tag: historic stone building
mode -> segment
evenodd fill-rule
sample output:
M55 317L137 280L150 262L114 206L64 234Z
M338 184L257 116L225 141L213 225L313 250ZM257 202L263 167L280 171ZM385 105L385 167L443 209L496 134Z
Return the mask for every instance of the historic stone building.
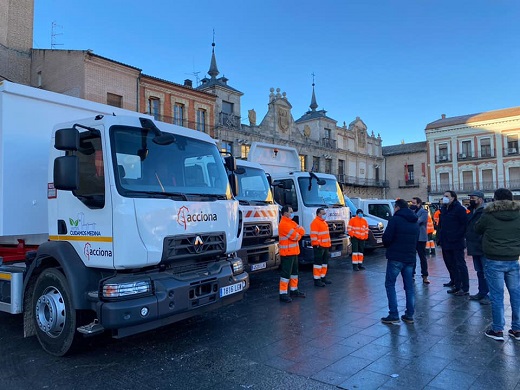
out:
M520 107L511 108L449 118L444 115L439 120L429 123L425 128L428 147L428 156L429 196L431 201L437 201L445 190L453 190L461 196L467 196L472 190L480 190L484 192L487 198L492 198L494 190L499 187L504 187L512 190L516 197L520 197L520 151L518 142L520 134Z
M34 0L0 0L0 80L5 79L14 82L24 84L29 84L31 60L31 52L33 37Z
M387 146L383 147L382 153L385 160L385 175L388 179L388 189L386 193L386 198L394 199L399 198L410 200L414 197L418 197L424 201L428 201L428 192L427 157L427 145L426 141Z
M216 78L219 74L213 45L209 74L210 78L205 78L197 89L215 94L217 98L215 116L215 136L219 142L221 150L228 152L239 158L247 158L250 146L254 142L264 142L295 147L299 151L302 170L335 174L349 196L382 197L387 183L384 176L381 137L368 132L367 127L359 117L348 126L338 126L336 120L327 116L325 110L319 110L313 85L310 109L301 117L295 120L292 114L292 106L285 92L281 92L280 88L270 90L267 101L268 109L266 115L258 123L255 110L248 110L249 125L241 124L240 97L244 94L230 86L226 77Z

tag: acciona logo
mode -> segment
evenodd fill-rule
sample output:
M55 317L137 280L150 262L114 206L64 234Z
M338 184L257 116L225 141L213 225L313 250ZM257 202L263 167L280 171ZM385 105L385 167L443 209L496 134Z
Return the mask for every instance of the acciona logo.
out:
M217 214L213 213L205 213L201 211L191 213L188 207L182 206L178 212L177 219L178 223L186 229L188 223L207 222L212 222L218 220Z
M87 259L87 261L90 261L90 257L92 256L101 257L112 257L112 251L99 248L93 248L91 244L87 242L84 247L84 253Z

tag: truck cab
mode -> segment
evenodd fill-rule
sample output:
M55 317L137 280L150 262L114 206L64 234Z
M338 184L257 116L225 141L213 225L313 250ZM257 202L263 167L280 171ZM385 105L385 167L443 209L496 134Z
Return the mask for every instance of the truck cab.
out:
M304 264L314 262L313 251L310 239L310 224L316 216L316 210L321 207L327 212L326 219L328 224L332 243L330 250L331 258L345 256L351 253L351 247L350 240L346 232L350 214L344 200L343 194L335 176L329 174L309 172L301 172L300 167L300 162L297 150L291 147L262 143L253 143L248 156L248 160L260 163L265 170L271 175L275 201L281 206L287 205L291 206L294 212L294 221L304 227L306 234L300 241L300 254L299 261Z
M238 256L242 259L246 271L251 274L257 272L279 268L280 260L278 245L278 233L279 211L278 206L274 201L270 185L272 180L265 172L260 164L244 160L237 160L237 171L229 172L231 184L236 182L235 197L239 202L239 209L242 213L243 219L243 236L242 245L238 252Z
M378 248L383 247L382 237L384 233L385 227L384 219L363 212L363 218L365 218L368 224L369 228L369 236L366 242L365 247L366 250L372 251ZM357 209L359 209L348 196L345 195L345 201L350 209L352 214L356 212Z

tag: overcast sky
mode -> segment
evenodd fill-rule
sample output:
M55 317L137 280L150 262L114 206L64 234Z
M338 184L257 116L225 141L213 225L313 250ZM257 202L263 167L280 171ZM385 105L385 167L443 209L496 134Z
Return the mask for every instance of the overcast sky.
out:
M187 78L205 77L210 65L213 28L215 32L215 51L220 75L229 78L228 84L242 92L242 123L248 124L247 109L255 109L259 123L267 111L269 89L273 87L287 93L295 120L309 110L314 72L318 109L325 109L329 117L347 125L359 116L366 124L369 132L380 133L384 146L425 140L424 128L427 124L440 118L443 113L449 117L520 106L520 0L261 0L199 0L195 1L157 0L149 3L132 0L91 0L87 1L35 0L34 47L41 49L51 48L53 41L56 49L93 50L96 54L140 68L144 73L181 84ZM56 23L54 39L50 35L52 22Z

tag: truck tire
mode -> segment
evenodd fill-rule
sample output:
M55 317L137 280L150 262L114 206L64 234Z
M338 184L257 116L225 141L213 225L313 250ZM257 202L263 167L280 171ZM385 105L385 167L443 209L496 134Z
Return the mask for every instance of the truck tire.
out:
M61 272L53 268L48 268L43 271L36 280L33 297L32 305L33 315L37 337L41 345L45 351L55 356L63 356L74 349L81 337L76 331L77 317L76 310L73 308L70 291L66 278Z

